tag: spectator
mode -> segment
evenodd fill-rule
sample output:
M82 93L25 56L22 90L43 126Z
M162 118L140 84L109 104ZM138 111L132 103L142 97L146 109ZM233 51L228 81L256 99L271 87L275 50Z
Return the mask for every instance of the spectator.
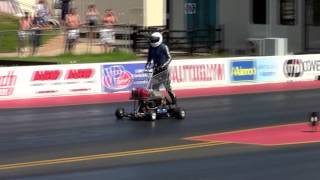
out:
M32 51L32 55L35 55L37 53L39 46L40 48L41 41L42 27L43 29L42 21L38 18L33 18L32 23L31 31L32 29L31 37Z
M103 23L106 27L110 28L114 27L113 26L117 21L117 17L116 17L111 9L107 9L103 18Z
M105 28L101 30L100 31L100 35L101 43L102 43L104 48L104 52L108 53L111 52L112 52L112 43L114 43L115 36L114 38L115 33L113 29L113 25L117 22L117 17L116 17L111 9L107 9L105 12L105 14L102 20Z
M24 53L27 46L28 39L29 35L29 30L31 29L32 23L32 19L28 12L25 12L24 15L25 16L21 18L19 22L19 29L18 33L19 41L19 45L18 52L20 53Z
M72 52L74 48L74 46L79 36L80 21L80 17L77 13L75 8L71 9L69 14L66 15L67 34L66 42L66 46L65 50L69 51L67 52Z
M71 0L60 0L61 2L61 21L64 23L66 19L66 15L68 14L70 9L69 7Z
M38 20L39 25L42 26L47 26L49 23L50 10L46 1L44 0L39 0L37 4L36 5L36 17Z
M88 7L86 14L87 26L88 24L89 30L89 38L91 43L93 39L96 38L95 27L97 26L99 13L97 9L96 10L96 5L92 4L91 3Z
M69 14L66 15L66 24L69 30L70 29L79 29L80 25L80 17L77 13L75 8L71 8L73 9L70 9Z
M86 14L87 22L89 26L97 26L98 19L99 13L97 9L96 10L96 5L92 4L90 6L89 4Z

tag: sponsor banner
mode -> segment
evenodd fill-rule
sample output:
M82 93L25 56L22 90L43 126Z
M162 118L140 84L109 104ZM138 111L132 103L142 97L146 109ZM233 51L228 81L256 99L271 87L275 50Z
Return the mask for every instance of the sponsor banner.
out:
M300 56L291 56L278 58L283 62L282 67L283 67L282 71L284 76L286 80L292 81L303 80L315 80L316 76L320 76L320 56L318 55L304 55Z
M266 58L264 59L256 59L256 65L257 71L256 78L257 82L275 82L280 80L282 70L281 69L281 62L278 60L274 58Z
M10 67L0 67L0 99L12 99L42 97L59 96L68 96L86 94L91 94L110 93L122 91L129 91L135 87L145 87L148 82L148 74L144 74L144 69L145 61L134 62L99 64L54 65L44 66ZM293 55L291 56L257 57L227 58L209 59L173 60L170 66L170 72L171 84L173 89L182 89L208 87L228 86L237 83L241 85L255 83L279 82L292 81L313 80L320 75L320 55Z
M194 60L180 60L172 61L170 68L170 75L171 83L173 88L191 88L204 87L217 86L226 85L228 81L229 77L227 72L228 64L226 60L216 59L217 60L207 59L196 59Z
M228 65L227 61L219 60L211 61L213 60L207 60L202 59L198 60L175 60L171 62L170 69L170 76L171 84L173 89L206 87L227 85L228 77L226 71ZM103 92L109 93L125 91L129 91L135 87L146 87L149 80L149 75L144 73L145 62L140 63L120 64L108 64L102 65L102 88Z
M108 64L102 65L102 88L103 92L112 93L112 92L129 91L133 88L136 87L146 87L148 80L148 75L144 73L144 69L145 63L135 63L131 64Z
M232 60L230 66L230 72L231 82L255 82L257 77L257 70L256 61L254 60Z
M14 69L10 69L8 70L4 69L0 71L0 98L5 97L9 97L13 96L13 95L17 88L16 86L17 82L17 74L15 70Z
M2 68L0 76L1 93L7 96L0 96L1 99L14 98L21 98L44 97L55 96L74 95L85 94L100 93L101 91L100 80L100 66L87 64L89 65L59 65L45 66L23 67L17 67L13 69Z
M40 68L32 71L32 73L29 82L31 93L35 95L35 96L60 95L87 94L100 92L99 79L99 70L93 65L81 65L83 66L75 65L71 65L70 67L66 66L58 66L47 68Z

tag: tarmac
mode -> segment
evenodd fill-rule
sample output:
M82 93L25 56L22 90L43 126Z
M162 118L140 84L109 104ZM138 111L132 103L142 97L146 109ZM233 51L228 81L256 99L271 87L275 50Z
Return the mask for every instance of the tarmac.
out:
M319 132L303 132L311 129L299 123L307 123L306 117L310 111L317 111L319 106L319 89L314 90L291 91L256 94L231 95L180 99L178 104L188 112L185 120L167 119L160 119L154 122L142 121L117 120L114 115L115 107L123 107L129 111L132 107L130 102L43 108L11 109L0 110L0 179L28 179L32 180L43 179L78 179L139 180L143 179L166 180L182 179L187 180L210 180L214 179L225 180L249 180L253 179L266 180L282 180L319 179L319 169L320 143L297 144L278 146L249 145L245 143L203 142L186 139L190 137L208 135L227 132L232 133L247 133L256 129L254 133L259 135L259 142L268 138L274 140L278 137L285 137L288 132L284 128L291 128L290 134L294 133L305 134L319 140ZM275 136L264 131L282 133ZM281 131L274 129L281 127ZM240 138L237 134L234 138Z

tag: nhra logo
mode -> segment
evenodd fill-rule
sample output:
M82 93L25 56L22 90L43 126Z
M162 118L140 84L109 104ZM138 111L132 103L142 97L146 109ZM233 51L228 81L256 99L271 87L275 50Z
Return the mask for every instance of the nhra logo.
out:
M299 59L289 59L291 60L286 60L284 64L284 73L286 77L301 77L303 75L304 69L303 61Z
M124 67L120 65L115 65L117 66L113 66L105 67L103 71L104 76L103 79L104 86L109 89L115 90L119 90L128 88L133 82L133 76L130 72L126 71Z

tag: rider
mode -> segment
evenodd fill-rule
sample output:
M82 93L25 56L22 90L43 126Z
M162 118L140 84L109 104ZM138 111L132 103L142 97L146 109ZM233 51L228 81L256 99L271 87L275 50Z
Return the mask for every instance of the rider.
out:
M160 85L163 84L171 99L171 104L176 104L176 98L172 90L170 83L171 83L169 75L168 67L172 59L169 50L168 46L163 43L163 38L161 33L159 32L153 32L150 38L150 44L148 54L148 58L145 67L146 68L150 67L152 60L153 62L153 67L154 71L153 76L154 77L161 74L162 78L164 79L159 79L160 83L159 84L152 87L153 89L158 90Z

